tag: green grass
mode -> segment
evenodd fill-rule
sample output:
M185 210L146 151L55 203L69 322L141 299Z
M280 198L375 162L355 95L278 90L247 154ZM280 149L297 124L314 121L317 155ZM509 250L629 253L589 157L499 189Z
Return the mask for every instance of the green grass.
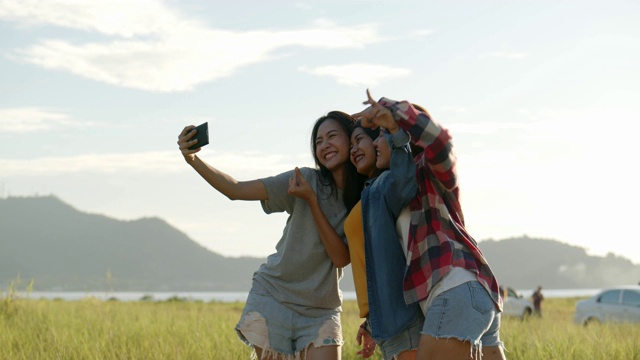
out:
M66 301L23 299L14 299L4 296L0 301L0 359L236 359L250 359L251 351L237 337L233 328L242 311L243 303L210 303L177 301L167 302L140 301L136 302L102 301L92 298L79 301ZM572 319L576 299L546 299L543 305L544 318L532 318L526 321L504 318L500 334L506 346L508 359L640 359L640 324L603 325L584 327L573 324ZM343 349L343 359L357 359L355 337L359 321L356 302L346 301L342 316L343 330L346 343Z
M607 359L640 360L640 324L596 324L585 327L573 323L573 315L577 298L569 299L546 299L543 304L543 318L531 318L524 322L517 319L509 318L503 319L501 330L501 337L508 351L506 355L510 359Z

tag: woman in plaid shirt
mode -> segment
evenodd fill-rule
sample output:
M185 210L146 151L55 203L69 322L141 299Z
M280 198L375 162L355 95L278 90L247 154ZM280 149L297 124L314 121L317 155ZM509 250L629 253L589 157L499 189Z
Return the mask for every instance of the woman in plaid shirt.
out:
M398 220L407 240L407 267L403 285L405 302L409 304L418 302L426 316L416 357L420 359L505 359L499 333L502 302L497 281L476 242L466 231L459 196L455 157L449 132L432 119L428 112L420 109L407 101L395 101L383 98L377 103L367 91L368 100L363 103L371 106L353 117L361 120L364 126L385 128L396 132L399 128L409 133L412 143L424 149L415 159L416 167L416 176L419 192L409 205L410 212L406 218L401 215Z

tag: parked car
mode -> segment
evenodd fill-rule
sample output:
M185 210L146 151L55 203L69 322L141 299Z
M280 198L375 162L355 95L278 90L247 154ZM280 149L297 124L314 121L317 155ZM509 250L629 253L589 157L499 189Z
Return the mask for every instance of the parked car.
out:
M516 317L520 318L524 320L532 314L533 309L533 305L530 299L524 297L514 289L510 287L499 287L503 295L503 316Z
M631 322L640 323L640 285L633 285L608 288L593 296L587 299L578 301L576 305L574 316L574 323L585 325L592 323L619 322Z

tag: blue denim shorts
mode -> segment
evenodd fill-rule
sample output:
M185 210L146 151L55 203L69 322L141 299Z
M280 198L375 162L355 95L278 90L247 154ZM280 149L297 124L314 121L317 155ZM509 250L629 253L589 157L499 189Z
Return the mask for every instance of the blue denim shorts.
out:
M259 283L255 281L250 291L241 317L235 328L238 335L245 344L261 348L265 355L279 355L283 358L292 358L297 356L312 344L316 347L327 346L340 346L344 343L342 335L340 316L338 311L330 311L325 315L317 317L304 316L279 302Z
M421 311L418 311L414 320L400 333L388 339L380 341L377 344L385 360L395 359L399 354L405 351L416 350L419 344L421 333L425 319Z
M494 303L487 290L478 281L471 281L459 285L442 293L435 298L426 313L422 334L428 335L437 338L455 338L462 341L470 341L472 350L484 347L500 346L505 348L499 337L500 321L500 314L497 310Z

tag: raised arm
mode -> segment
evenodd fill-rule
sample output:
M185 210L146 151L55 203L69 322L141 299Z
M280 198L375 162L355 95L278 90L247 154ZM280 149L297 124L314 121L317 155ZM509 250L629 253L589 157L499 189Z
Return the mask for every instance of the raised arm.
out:
M404 130L400 129L389 137L389 145L391 148L390 170L385 178L390 184L385 194L386 201L389 208L397 218L402 210L415 196L418 191L418 186L416 180L416 166L409 147L409 137Z
M338 234L329 221L320 206L317 196L300 171L296 166L294 173L294 177L290 178L288 192L289 194L300 198L306 202L310 209L320 237L320 239L324 246L325 250L335 267L342 268L350 263L350 256L348 248L346 244Z
M390 171L380 178L389 183L388 190L384 194L387 203L394 216L398 216L403 207L413 198L418 190L415 177L416 168L408 144L410 140L409 136L406 131L401 128L393 116L390 110L375 101L367 90L367 100L362 103L370 106L361 112L352 116L361 121L363 127L375 128L380 127L385 129L392 135L380 140L388 141L391 150Z
M435 121L431 117L428 112L419 110L408 101L396 101L385 98L381 98L379 104L390 110L399 126L409 133L413 143L423 148L427 165L441 184L450 191L457 188L458 182L456 167L457 160L453 148L451 141L451 137L448 131Z
M202 149L189 150L189 147L196 144L198 140L192 139L196 133L195 127L191 125L185 127L179 135L177 143L182 154L186 162L203 178L213 187L231 200L268 200L268 195L264 185L260 180L238 181L229 175L219 170L205 162L195 154Z

